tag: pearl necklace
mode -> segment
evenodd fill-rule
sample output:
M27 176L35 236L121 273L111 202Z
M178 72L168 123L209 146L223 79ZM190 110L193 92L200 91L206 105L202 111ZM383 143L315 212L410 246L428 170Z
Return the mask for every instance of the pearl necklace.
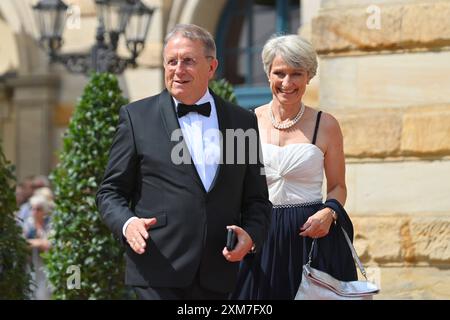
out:
M273 113L272 107L272 103L270 106L269 114L272 125L274 128L281 130L287 129L293 126L300 120L304 113L305 109L305 107L303 103L301 103L301 107L299 111L294 118L285 123L281 123L276 121Z

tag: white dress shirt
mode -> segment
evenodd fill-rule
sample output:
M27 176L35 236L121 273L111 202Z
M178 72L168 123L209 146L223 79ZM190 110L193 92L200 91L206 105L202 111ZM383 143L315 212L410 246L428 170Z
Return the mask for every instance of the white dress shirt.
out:
M216 174L220 160L220 147L221 141L215 102L208 89L204 96L194 104L200 104L208 102L211 104L211 113L209 117L201 115L196 112L191 112L178 119L181 130L193 162L200 178L206 191L209 191ZM131 221L138 217L131 217L124 225L122 229L124 237L126 228ZM175 112L176 112L179 101L173 98L175 105Z
M214 100L208 89L204 96L194 104L200 104L208 102L211 104L211 113L209 117L203 116L196 112L191 112L178 119L183 136L197 171L206 191L208 192L215 177L220 159L220 133L219 129L216 109ZM175 103L175 109L180 102L173 98Z

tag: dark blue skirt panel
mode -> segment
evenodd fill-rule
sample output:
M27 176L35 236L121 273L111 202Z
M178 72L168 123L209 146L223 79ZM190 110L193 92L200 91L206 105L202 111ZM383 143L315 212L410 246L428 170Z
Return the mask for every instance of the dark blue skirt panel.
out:
M272 300L277 299L292 300L295 296L301 281L302 267L307 261L313 238L299 236L300 228L309 217L324 207L321 203L303 207L279 208L275 207L272 211L272 218L268 236L262 249L255 255L250 254L241 262L237 285L235 291L232 295L231 299L258 300ZM313 253L312 266L329 273L338 279L348 281L357 279L356 269L352 256L339 225L333 223L327 236L319 239Z

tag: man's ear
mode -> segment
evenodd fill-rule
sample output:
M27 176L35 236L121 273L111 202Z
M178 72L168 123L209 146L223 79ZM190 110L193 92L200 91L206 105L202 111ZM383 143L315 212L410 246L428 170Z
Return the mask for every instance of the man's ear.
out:
M210 72L209 78L210 78L211 80L214 75L218 67L218 60L216 59L211 59L210 68L209 72Z

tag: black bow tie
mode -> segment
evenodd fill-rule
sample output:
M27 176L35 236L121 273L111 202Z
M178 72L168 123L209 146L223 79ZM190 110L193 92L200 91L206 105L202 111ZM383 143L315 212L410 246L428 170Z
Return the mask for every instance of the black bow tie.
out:
M190 112L196 112L204 116L209 117L211 112L211 104L208 102L198 105L188 105L181 103L178 104L177 109L177 114L179 118L182 117Z

